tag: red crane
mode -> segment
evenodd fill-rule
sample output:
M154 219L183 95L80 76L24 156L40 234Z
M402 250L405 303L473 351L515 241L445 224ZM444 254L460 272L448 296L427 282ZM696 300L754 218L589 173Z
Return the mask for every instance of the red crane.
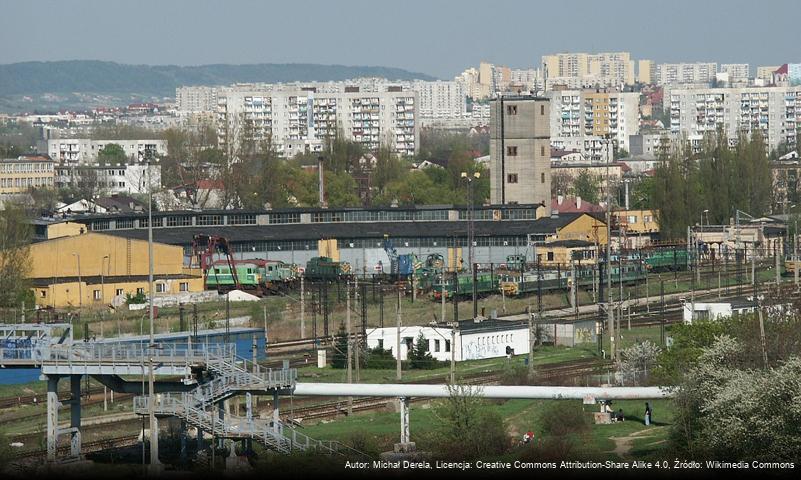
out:
M193 236L192 247L192 256L197 257L201 270L206 272L213 267L213 257L215 253L226 256L227 263L233 279L234 288L241 290L242 287L239 281L235 266L235 262L230 244L227 238L213 235L198 234ZM204 277L204 288L206 288L206 280L208 273ZM218 280L217 285L218 291L220 288L220 284Z

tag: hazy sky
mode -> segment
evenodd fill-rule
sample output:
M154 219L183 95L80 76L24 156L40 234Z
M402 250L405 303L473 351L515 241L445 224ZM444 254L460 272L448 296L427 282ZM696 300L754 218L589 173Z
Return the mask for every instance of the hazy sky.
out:
M801 3L797 0L628 0L550 0L546 1L462 0L322 0L318 1L192 0L0 0L3 24L0 30L0 63L41 60L94 59L139 64L276 63L309 63L394 66L447 78L482 60L517 67L538 66L542 54L564 51L630 51L635 58L650 58L660 62L689 61L715 61L721 63L751 63L751 67L801 61Z

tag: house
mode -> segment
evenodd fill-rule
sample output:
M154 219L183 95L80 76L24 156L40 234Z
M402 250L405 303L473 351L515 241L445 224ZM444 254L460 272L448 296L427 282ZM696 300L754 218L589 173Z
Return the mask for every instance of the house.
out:
M752 299L736 299L726 302L690 302L685 300L683 306L683 320L685 324L690 324L695 320L714 320L729 317L736 314L742 314L753 313L756 308L755 304Z
M565 213L578 213L603 212L604 210L601 206L582 200L581 197L568 197L561 195L559 195L551 200L551 210L560 214Z

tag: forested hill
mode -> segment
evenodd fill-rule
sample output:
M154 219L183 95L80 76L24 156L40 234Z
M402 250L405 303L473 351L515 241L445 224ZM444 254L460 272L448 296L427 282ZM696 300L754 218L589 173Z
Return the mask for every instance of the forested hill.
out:
M174 96L176 87L184 85L225 85L238 82L336 81L359 77L382 77L394 80L433 80L431 76L390 67L305 64L274 64L175 66L124 65L112 62L76 60L51 62L28 62L0 65L0 96L23 95L36 95L46 93L69 93L82 92L163 96Z

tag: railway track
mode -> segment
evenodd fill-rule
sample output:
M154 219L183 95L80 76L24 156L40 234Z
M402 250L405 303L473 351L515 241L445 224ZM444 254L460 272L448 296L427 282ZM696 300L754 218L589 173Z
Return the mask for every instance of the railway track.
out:
M139 443L139 434L134 435L127 435L114 437L87 442L82 442L81 449L82 454L91 453L116 448L120 448L134 445ZM47 450L42 450L38 449L12 454L13 458L17 460L29 458L44 457L47 455ZM70 453L70 445L60 445L57 449L57 456L62 456Z

